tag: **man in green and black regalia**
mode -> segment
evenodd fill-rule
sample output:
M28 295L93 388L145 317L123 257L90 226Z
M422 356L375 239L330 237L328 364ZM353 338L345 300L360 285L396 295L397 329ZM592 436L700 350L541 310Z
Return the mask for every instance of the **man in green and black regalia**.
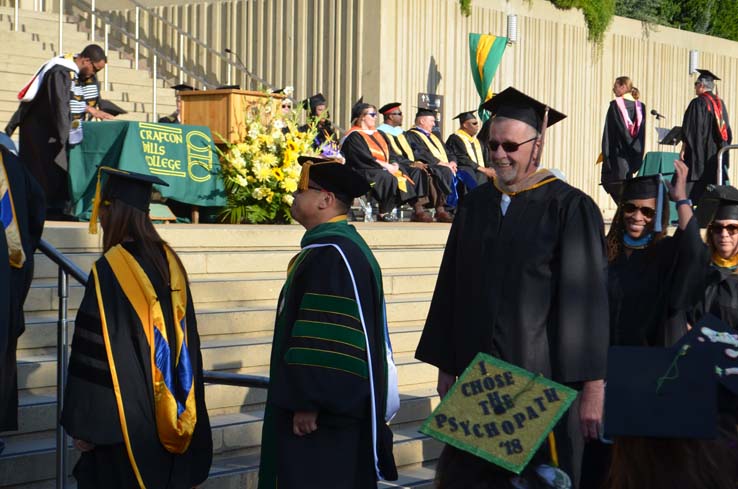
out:
M344 489L377 488L377 480L396 480L397 473L392 452L392 433L386 423L399 409L396 374L387 328L381 271L371 251L354 227L348 224L346 215L353 199L368 192L370 186L361 176L336 160L301 156L302 174L291 213L307 230L301 242L302 251L290 262L287 279L280 294L271 356L270 381L263 429L259 489Z
M20 160L4 146L0 146L0 232L0 322L0 432L18 429L17 410L18 404L17 385L16 349L18 338L25 330L23 305L33 279L34 252L41 238L44 223L45 205L43 191Z
M78 489L107 488L190 489L207 479L212 459L212 437L205 401L199 338L194 308L186 272L175 252L162 240L149 220L149 203L153 184L167 185L157 177L103 167L100 171L110 175L101 191L99 176L90 231L96 230L96 215L99 209L104 236L105 255L94 263L77 315L61 422L82 454L74 469Z

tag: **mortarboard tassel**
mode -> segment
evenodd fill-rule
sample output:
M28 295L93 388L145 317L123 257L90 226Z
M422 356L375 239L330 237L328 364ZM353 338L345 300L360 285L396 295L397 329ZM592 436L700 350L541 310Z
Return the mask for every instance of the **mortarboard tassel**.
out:
M302 169L300 179L298 186L298 190L303 191L307 190L309 187L309 183L310 175L309 177L310 168L313 164L312 162L306 162L302 164Z
M662 224L663 210L664 188L663 177L659 174L659 185L657 197L656 212L656 221L654 224L654 233L661 233L663 229Z
M97 223L99 215L99 209L101 201L101 184L102 166L98 171L95 194L93 201L91 214L89 224L89 234L97 234Z

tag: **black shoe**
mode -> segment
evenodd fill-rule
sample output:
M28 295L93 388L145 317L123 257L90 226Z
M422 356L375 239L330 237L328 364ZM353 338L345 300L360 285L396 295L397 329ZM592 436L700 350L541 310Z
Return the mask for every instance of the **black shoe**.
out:
M397 222L398 218L391 213L387 213L382 215L378 216L378 220L382 222Z

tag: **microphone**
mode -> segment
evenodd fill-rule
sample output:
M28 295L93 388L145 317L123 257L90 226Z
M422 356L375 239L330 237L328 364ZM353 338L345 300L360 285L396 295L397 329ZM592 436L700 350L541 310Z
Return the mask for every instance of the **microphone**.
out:
M665 116L661 115L659 112L654 109L653 109L649 112L652 113L650 114L655 116L657 120L664 118L665 120Z
M234 51L229 48L225 48L224 51L226 53L235 56L236 59L243 68L245 68L245 65L238 54Z

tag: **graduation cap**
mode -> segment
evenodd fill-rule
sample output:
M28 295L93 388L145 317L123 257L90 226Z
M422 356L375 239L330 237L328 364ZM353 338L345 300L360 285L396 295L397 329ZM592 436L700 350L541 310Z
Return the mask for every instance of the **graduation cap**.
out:
M401 102L391 102L386 104L379 108L379 112L383 114L384 115L388 115L388 113L401 106Z
M351 111L351 121L353 121L361 116L362 112L367 108L371 107L371 105L363 102L363 95L353 104Z
M236 84L231 84L227 85L222 85L217 87L216 89L219 90L227 90L231 89L234 90L238 90L241 88L240 85Z
M705 81L717 81L722 80L710 71L706 69L697 69L699 76L697 80L698 82Z
M114 116L117 116L123 114L127 114L127 111L126 111L117 105L110 101L105 99L100 99L98 107L102 111Z
M714 366L706 349L686 345L672 348L626 347L611 347L609 351L604 416L604 434L609 438L614 436L711 439L716 437L718 432L717 409L717 384L714 377Z
M543 103L536 100L512 87L509 87L481 105L481 108L489 111L493 117L503 117L521 121L533 127L540 132L543 132L545 123L545 127L550 127L562 120L567 116Z
M371 189L370 184L360 175L338 159L319 156L298 156L298 162L302 167L298 190L308 190L310 180L314 182L322 188L335 194L336 198L350 206L354 198L364 195Z
M171 88L176 91L191 91L195 90L195 88L187 84L178 84L171 87Z
M424 116L432 116L436 117L438 111L432 108L424 107L417 107L417 111L415 117L416 118Z
M707 227L712 221L717 220L738 219L738 189L731 186L721 186L709 185L699 202L695 212L700 227Z
M132 172L115 168L102 166L98 171L98 176L90 221L89 230L91 234L97 234L97 220L99 213L99 207L103 201L119 201L148 214L153 184L167 186L170 184L155 176ZM107 178L103 186L102 182L103 173Z
M317 106L323 105L327 105L327 100L322 93L317 93L306 99L302 101L302 105L305 109L309 110L311 114L314 114Z
M459 120L460 124L462 124L468 120L477 118L476 117L476 111L466 111L468 112L464 112L460 113L453 118L454 120L457 119Z

